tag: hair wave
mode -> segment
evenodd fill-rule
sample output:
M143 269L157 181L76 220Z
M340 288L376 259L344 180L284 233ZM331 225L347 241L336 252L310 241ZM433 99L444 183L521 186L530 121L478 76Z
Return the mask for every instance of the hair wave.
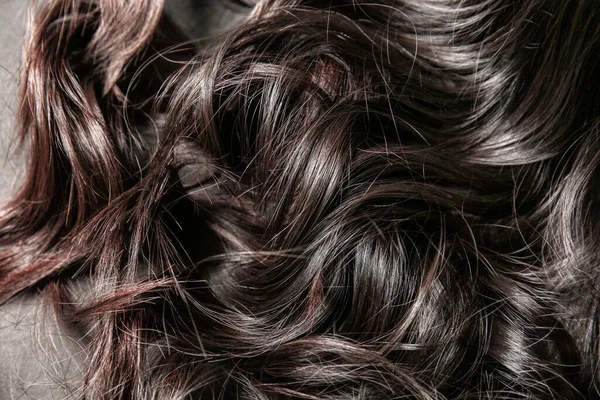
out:
M200 50L188 47L163 15L160 0L52 0L36 5L31 13L21 81L20 132L31 154L24 186L0 216L0 302L26 290L43 286L67 327L81 333L89 367L75 396L93 399L157 399L212 398L276 399L507 398L571 399L599 397L598 307L600 115L599 97L600 3L590 0L457 1L453 0L261 0L241 26ZM73 289L73 277L89 282L85 293Z

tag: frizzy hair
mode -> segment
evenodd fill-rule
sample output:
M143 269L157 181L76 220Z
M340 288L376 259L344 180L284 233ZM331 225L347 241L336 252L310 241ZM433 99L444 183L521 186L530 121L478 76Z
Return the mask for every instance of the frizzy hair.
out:
M0 222L0 301L5 302L24 290L42 289L69 331L80 332L89 367L72 397L94 399L395 399L505 399L512 398L568 399L600 397L598 310L600 114L599 76L600 3L590 0L422 0L261 0L239 27L198 50L180 46L184 41L163 15L161 1L51 0L34 6L28 28L20 95L20 133L31 154L24 186L2 212ZM85 280L89 290L75 291L72 280Z

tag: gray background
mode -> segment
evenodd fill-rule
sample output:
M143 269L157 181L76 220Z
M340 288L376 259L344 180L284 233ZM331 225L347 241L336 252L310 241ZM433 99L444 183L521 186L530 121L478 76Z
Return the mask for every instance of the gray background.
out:
M27 2L23 0L0 0L0 202L5 203L17 186L23 170L23 157L13 144L15 115L17 108L16 103L17 81L26 14Z

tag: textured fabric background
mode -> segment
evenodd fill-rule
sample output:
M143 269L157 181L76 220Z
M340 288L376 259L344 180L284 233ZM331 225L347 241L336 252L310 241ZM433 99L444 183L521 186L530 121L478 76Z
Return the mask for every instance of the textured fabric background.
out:
M21 55L21 48L24 30L24 25L26 14L27 2L23 0L0 0L0 202L5 202L18 183L23 170L23 157L13 147L15 113L17 108L16 99L18 68Z

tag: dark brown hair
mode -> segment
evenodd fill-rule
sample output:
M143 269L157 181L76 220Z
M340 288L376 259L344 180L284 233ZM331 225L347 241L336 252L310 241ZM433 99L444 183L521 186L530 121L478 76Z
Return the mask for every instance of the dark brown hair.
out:
M89 367L73 397L96 399L157 399L212 398L275 399L512 398L567 399L599 397L598 301L600 116L599 73L600 3L592 0L363 1L261 0L241 26L200 49L176 46L184 42L165 19L159 0L51 0L34 7L29 25L21 85L20 123L31 157L24 186L0 216L0 301L5 302L24 289L43 288L67 328L81 333ZM72 281L85 278L89 291L75 291Z

